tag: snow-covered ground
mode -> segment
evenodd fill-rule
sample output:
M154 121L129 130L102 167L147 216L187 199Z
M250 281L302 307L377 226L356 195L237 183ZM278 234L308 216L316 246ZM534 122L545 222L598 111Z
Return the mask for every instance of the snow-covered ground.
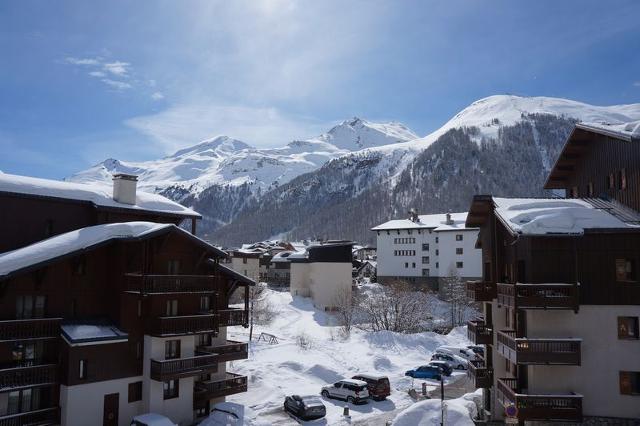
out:
M390 332L367 332L357 329L353 330L349 338L343 339L332 316L316 309L308 298L293 297L288 293L269 290L268 299L279 312L277 318L267 326L257 326L254 330L254 339L264 332L276 335L279 343L275 344L254 340L250 346L249 359L228 363L228 371L248 376L248 392L231 396L226 400L246 406L245 416L252 425L288 425L297 423L283 412L283 402L286 395L297 394L311 394L318 395L322 386L359 373L374 373L388 376L391 382L392 394L386 401L374 402L359 406L349 405L352 419L348 420L342 416L345 401L326 399L327 417L312 424L344 424L383 425L404 410L414 405L414 401L408 394L409 389L414 388L420 393L422 380L414 380L404 376L405 371L427 363L435 349L441 345L468 345L465 328L456 328L447 336L430 332L415 334L402 334ZM465 372L456 372L445 381L447 395L458 397L470 390ZM248 341L248 330L240 327L229 328L228 339ZM297 342L302 335L309 343L307 350L302 348ZM426 381L429 391L438 390L438 382ZM459 411L460 404L452 403L452 407Z

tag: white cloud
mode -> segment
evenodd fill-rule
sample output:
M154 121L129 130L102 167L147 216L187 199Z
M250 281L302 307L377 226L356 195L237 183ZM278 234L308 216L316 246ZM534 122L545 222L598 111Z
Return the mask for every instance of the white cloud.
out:
M88 73L90 76L100 78L105 77L106 75L104 72L100 71L92 71Z
M633 83L633 86L638 87L640 87L640 81L637 81Z
M157 114L132 118L124 123L130 127L150 137L161 146L165 153L171 153L182 147L194 144L207 138L222 134L244 141L255 146L283 146L292 140L311 137L319 134L330 126L330 123L323 123L304 117L294 117L286 115L274 108L257 108L242 106L199 104L185 104L172 107Z
M156 91L151 96L152 99L155 100L160 100L164 99L165 96L164 95L162 92Z
M65 58L65 62L66 62L73 65L88 66L96 66L100 64L100 58L84 58L69 57Z
M107 85L119 91L132 88L132 85L126 82L120 81L115 80L107 78L100 80Z
M126 76L130 67L130 63L118 61L114 62L106 63L103 64L103 69L108 72L117 76Z

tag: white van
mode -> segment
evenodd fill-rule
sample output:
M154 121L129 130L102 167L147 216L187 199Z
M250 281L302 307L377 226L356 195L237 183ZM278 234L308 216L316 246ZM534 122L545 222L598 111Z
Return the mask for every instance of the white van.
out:
M435 351L438 352L446 353L460 357L468 361L478 359L477 354L472 350L466 347L443 346L439 346Z

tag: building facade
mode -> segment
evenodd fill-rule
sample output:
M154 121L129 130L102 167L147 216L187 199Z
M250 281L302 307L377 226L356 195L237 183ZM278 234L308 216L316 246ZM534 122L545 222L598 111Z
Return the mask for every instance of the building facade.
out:
M380 284L400 280L425 286L438 291L443 278L457 276L463 279L473 279L481 276L481 251L475 247L479 230L465 227L466 213L419 215L412 213L408 219L392 220L372 228L377 237L377 277Z
M0 254L0 425L51 424L74 425L98 424L126 426L134 415L151 412L165 415L180 425L190 425L225 396L247 390L246 378L227 371L225 361L248 358L246 344L226 340L226 326L248 324L246 288L254 282L218 262L227 255L172 223L182 221L178 217L162 222L138 221L145 211L130 204L116 207L121 210L112 223L95 224L78 220L79 227L25 245L25 237L16 233L16 239L4 243L21 247ZM0 193L0 202L18 199L40 203L41 211L24 211L19 220L29 216L37 224L46 223L52 212L45 205L71 206L68 215L90 205L79 201L79 190L94 194L94 187L38 180L40 190L50 185L47 197L34 197L31 186L14 185L11 193ZM233 309L228 307L228 297L239 287L245 287L245 308ZM149 218L162 217L164 213L152 211ZM66 216L67 229L73 226L73 219ZM147 195L133 193L133 199L144 199ZM168 200L157 200L163 206L173 204ZM56 219L53 227L61 226Z
M577 125L547 181L548 188L567 189L568 199L505 199L476 195L469 212L467 226L481 228L479 241L483 254L483 280L467 283L467 293L473 300L483 303L484 317L468 323L469 338L476 343L486 345L485 360L472 363L469 373L477 386L484 389L484 405L493 420L502 420L508 406L519 422L577 422L590 421L594 424L636 425L640 415L640 346L638 322L640 317L640 291L638 269L640 262L640 215L635 209L640 187L633 186L639 170L634 165L640 157L640 148L623 134L618 137L611 129ZM614 153L627 149L626 160ZM602 198L588 198L599 193ZM609 189L610 175L614 185Z

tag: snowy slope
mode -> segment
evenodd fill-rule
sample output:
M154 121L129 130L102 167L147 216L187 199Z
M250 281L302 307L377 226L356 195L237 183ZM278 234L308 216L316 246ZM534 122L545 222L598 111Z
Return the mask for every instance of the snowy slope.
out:
M192 194L196 194L213 185L227 185L236 186L248 183L253 183L252 190L266 190L289 181L298 175L315 170L331 159L336 158L360 149L403 142L418 138L415 134L400 123L375 123L355 118L337 125L328 132L312 139L292 142L282 148L264 149L256 149L241 141L224 136L219 136L202 142L192 147L181 150L167 157L158 160L143 162L128 162L111 159L106 160L86 170L70 176L67 180L77 182L109 182L113 173L122 172L139 175L140 188L153 191L159 191L178 186L187 190Z

